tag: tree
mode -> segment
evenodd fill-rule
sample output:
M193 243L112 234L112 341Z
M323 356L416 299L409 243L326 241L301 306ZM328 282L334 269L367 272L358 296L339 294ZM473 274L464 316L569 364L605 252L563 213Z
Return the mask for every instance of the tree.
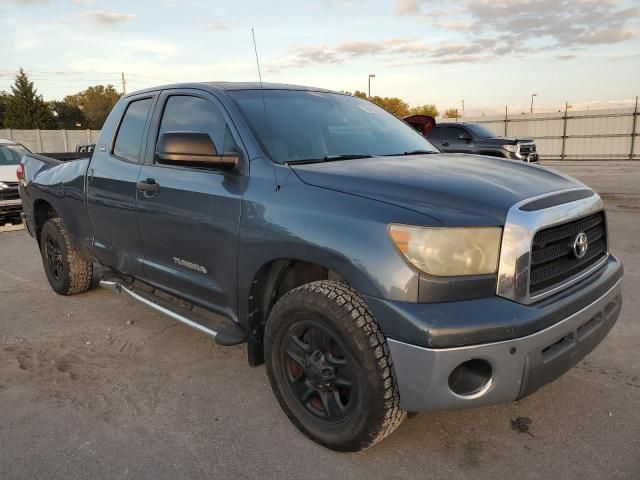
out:
M446 110L445 109L444 116L446 118L452 118L456 119L460 117L460 116L458 113L458 109L456 108L451 108Z
M397 97L382 97L378 96L368 97L366 93L361 91L356 90L352 95L359 98L366 99L386 110L399 118L403 118L409 115L429 115L437 118L439 112L434 104L427 104L419 106L410 107L408 103Z
M6 110L4 114L4 125L9 128L24 129L38 129L55 128L55 120L52 113L35 88L33 82L30 82L27 75L21 67L14 83L11 87L11 95L6 96Z
M409 115L426 115L434 117L438 117L439 113L435 105L433 104L427 104L423 105L417 106L409 108Z
M115 104L119 100L121 96L112 85L96 85L88 88L76 94L65 97L63 101L71 106L75 106L81 110L83 115L86 120L86 127L92 129L101 129L108 115Z
M57 128L64 129L87 128L87 123L82 110L78 107L70 104L64 101L53 101L48 103L56 119L57 124Z
M6 110L9 96L7 92L3 91L1 92L0 93L0 126L4 126L4 117Z
M409 115L409 105L405 102L399 98L395 97L384 97L374 96L368 99L375 104L391 113L397 117L401 118L405 117Z

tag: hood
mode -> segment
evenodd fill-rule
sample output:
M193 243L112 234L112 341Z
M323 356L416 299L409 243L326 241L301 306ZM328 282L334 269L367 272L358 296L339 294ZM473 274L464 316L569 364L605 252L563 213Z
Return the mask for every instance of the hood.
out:
M490 138L482 138L477 140L476 143L480 143L481 142L485 144L506 145L514 145L520 143L532 143L535 141L532 139L518 139L502 137L492 137Z
M18 165L0 165L0 182L17 182L16 172Z
M411 156L381 157L291 166L300 179L307 184L360 196L400 206L422 213L438 220L445 225L456 226L503 225L509 208L523 199L559 190L585 186L574 179L544 167L493 157L459 154L431 154Z

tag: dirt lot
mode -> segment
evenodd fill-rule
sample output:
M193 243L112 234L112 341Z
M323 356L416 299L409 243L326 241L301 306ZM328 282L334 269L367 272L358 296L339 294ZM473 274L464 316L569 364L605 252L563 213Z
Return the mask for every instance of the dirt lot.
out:
M246 364L244 347L220 348L205 336L155 314L131 301L99 289L69 299L54 295L45 280L36 245L24 231L0 232L0 479L139 478L167 479L188 478L331 478L531 479L640 479L640 284L640 162L632 164L571 163L560 167L601 191L609 207L612 250L625 261L624 306L621 318L605 342L567 375L530 397L510 405L455 412L420 414L406 421L395 434L375 448L360 454L337 454L317 446L300 434L281 413L268 385L264 367L250 368Z

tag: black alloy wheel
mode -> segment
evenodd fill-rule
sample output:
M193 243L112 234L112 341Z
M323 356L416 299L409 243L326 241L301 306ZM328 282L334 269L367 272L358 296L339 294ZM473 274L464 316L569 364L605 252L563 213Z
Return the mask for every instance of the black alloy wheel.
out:
M290 328L286 341L281 344L282 356L281 364L284 369L290 390L293 395L305 409L320 420L333 423L342 421L351 413L356 402L357 388L352 368L353 360L345 353L346 349L332 333L316 319L299 321Z
M64 266L62 260L62 256L60 246L57 240L52 237L48 237L45 246L45 254L47 259L48 265L49 270L55 279L56 281L60 281L64 272Z

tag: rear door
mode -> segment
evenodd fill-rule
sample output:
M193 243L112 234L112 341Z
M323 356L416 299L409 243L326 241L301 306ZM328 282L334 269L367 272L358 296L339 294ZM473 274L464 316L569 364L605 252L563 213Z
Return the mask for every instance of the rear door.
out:
M183 131L206 133L210 135L218 152L240 147L241 141L222 105L211 93L194 90L168 90L161 95L148 140L148 154L139 176L140 182L157 184L157 192L138 191L138 219L144 254L143 279L164 290L231 317L235 317L237 292L237 252L239 223L241 210L241 199L247 176L212 169L160 164L155 159L156 144L160 133Z
M97 258L103 263L127 274L138 276L142 270L142 248L137 224L136 207L137 183L142 161L147 127L158 94L148 94L132 97L129 101L118 104L105 124L103 130L116 132L112 137L101 136L100 142L94 152L87 174L87 209L94 235L94 248Z

